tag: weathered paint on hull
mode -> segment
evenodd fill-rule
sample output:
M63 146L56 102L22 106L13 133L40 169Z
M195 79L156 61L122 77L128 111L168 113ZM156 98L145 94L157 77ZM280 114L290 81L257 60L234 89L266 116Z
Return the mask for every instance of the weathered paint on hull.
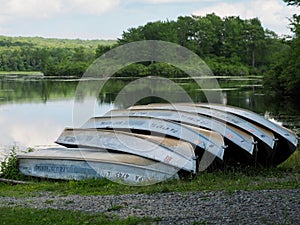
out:
M191 172L196 172L196 159L194 151L187 149L183 152L176 152L171 149L162 146L156 143L129 133L122 132L118 131L102 130L90 129L65 129L59 137L56 142L61 145L68 147L78 147L99 148L134 154L143 157L161 162L166 163L179 169L182 169Z
M274 133L277 140L275 151L272 157L272 162L273 160L274 165L278 165L287 159L296 149L299 143L298 141L299 139L296 134L292 131L286 128L274 123L260 115L248 110L243 109L231 106L216 104L194 104L198 107L202 107L219 110L227 112L243 118L248 121L258 125L262 127L270 132Z
M253 136L264 143L269 147L269 150L271 153L275 145L275 141L273 137L259 128L241 118L228 113L225 113L220 111L209 109L202 108L194 106L187 105L173 104L148 104L150 105L140 106L134 106L129 109L145 109L149 108L163 109L167 109L186 112L191 112L196 113L217 119L226 123L228 123L239 128Z
M240 147L242 149L246 151L250 154L253 154L254 146L255 145L254 140L252 136L240 130L238 130L233 127L220 122L195 113L184 112L165 109L153 109L143 109L121 110L113 110L107 113L106 116L125 116L129 117L130 116L149 117L158 118L166 120L170 120L203 128L211 130L219 133L224 136L224 138Z
M91 151L88 149L47 149L18 156L19 162L19 168L22 173L29 176L32 176L57 179L78 180L94 178L106 178L116 182L133 185L148 185L172 178L178 178L177 169L168 165L134 155L114 153L110 153L101 150Z
M269 120L251 111L231 106L214 104L195 104L195 106L197 106L216 109L234 114L247 120L259 124L267 129L269 129L287 140L296 147L297 147L298 143L298 138L296 134L292 131L272 122Z
M266 161L261 163L268 165L277 165L285 161L296 149L298 145L299 137L292 131L286 128L274 123L267 119L251 111L231 106L218 104L199 103L195 104L187 103L176 103L175 106L179 105L186 106L204 108L214 111L218 111L223 112L234 115L243 119L247 121L252 124L272 138L276 141L272 152L267 153L261 152L258 154L263 154L258 158L262 159L266 159ZM258 149L263 149L263 146L259 145Z
M193 157L194 155L194 148L190 143L183 141L171 138L164 137L151 135L136 134L135 132L134 136L142 138L150 141L167 148L171 150L172 151L179 153L186 156L186 157L190 157L192 152Z
M158 133L179 139L188 142L201 148L210 153L216 157L222 160L224 153L224 146L219 146L207 137L204 135L194 130L175 122L163 120L155 118L137 117L104 117L92 118L85 123L82 127L83 128L111 129L123 129L130 130L132 129Z
M194 149L191 144L186 142L170 138L155 136L151 135L150 137L149 135L135 134L136 135L150 140L155 142L160 145L165 146L169 148L174 149L174 151L181 151L179 152L185 151L188 149L195 152L197 163L197 171L203 171L209 167L215 160L215 156L206 151L199 151L199 149ZM219 146L224 146L224 140L222 136L216 133L211 132L207 130L206 134L209 138L214 139L214 142L219 144ZM196 127L190 126L190 128L199 131L200 129ZM202 128L200 132L204 132Z

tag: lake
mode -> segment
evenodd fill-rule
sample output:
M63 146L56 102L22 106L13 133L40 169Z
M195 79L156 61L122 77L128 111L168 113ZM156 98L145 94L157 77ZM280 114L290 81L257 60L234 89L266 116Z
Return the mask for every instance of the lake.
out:
M11 146L17 146L18 151L25 151L28 147L35 148L42 148L56 146L54 142L65 127L76 127L80 126L92 116L100 116L104 114L108 111L115 108L125 108L134 103L139 103L144 104L154 102L161 102L166 95L172 102L185 101L181 93L162 85L156 90L150 89L148 84L140 84L138 89L136 85L127 85L132 84L132 80L125 79L114 79L105 83L99 93L99 82L104 82L97 79L92 79L80 80L81 89L78 89L79 79L51 78L44 78L40 76L16 75L1 75L0 81L0 159L7 155ZM222 102L231 105L251 110L269 118L295 131L300 135L300 102L295 99L287 98L279 98L265 93L262 84L262 77L258 76L252 76L248 77L216 77L221 90L209 89L205 93L220 91L222 92ZM184 88L194 102L199 102L207 100L201 89L189 79L174 79L172 82L179 84ZM155 93L160 93L163 97L155 97ZM137 99L137 101L128 101L133 99ZM144 99L139 99L142 95ZM129 88L125 89L126 84Z

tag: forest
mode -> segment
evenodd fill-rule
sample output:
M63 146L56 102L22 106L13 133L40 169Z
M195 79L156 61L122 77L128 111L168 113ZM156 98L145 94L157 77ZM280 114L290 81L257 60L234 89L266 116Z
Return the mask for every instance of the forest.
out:
M46 76L79 76L83 74L87 68L95 59L96 50L98 46L109 46L115 44L117 41L89 40L52 39L51 38L31 37L10 37L0 36L0 71L40 71Z
M122 37L116 41L51 39L39 38L16 38L0 36L0 71L40 71L46 76L81 76L92 62L104 53L117 46L136 41L145 40L161 40L175 43L187 48L200 56L208 65L216 76L232 76L263 75L265 87L279 94L288 95L300 95L300 39L300 15L291 15L290 26L293 36L280 37L274 32L263 27L261 22L258 18L244 19L234 16L222 18L214 14L208 14L204 16L181 16L173 21L163 21L149 22L142 26L131 28L123 32ZM180 77L185 76L184 72L166 63L158 62L143 62L129 66L117 72L115 76L139 76L156 75L170 77ZM300 6L300 0L283 0L287 5Z

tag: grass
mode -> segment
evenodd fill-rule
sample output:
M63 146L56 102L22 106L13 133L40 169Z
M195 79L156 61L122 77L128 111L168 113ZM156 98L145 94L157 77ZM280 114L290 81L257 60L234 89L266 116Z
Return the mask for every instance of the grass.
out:
M33 225L48 224L64 225L87 224L85 225L94 224L99 224L103 225L108 224L122 224L126 225L132 224L132 225L141 223L146 224L154 222L154 219L146 218L129 217L125 219L121 219L115 216L109 216L102 213L91 214L80 212L75 213L70 211L50 209L41 210L24 208L17 207L13 208L3 207L5 208L0 208L1 224L29 224Z
M210 173L203 173L192 179L180 180L169 180L149 186L128 186L115 183L106 179L74 181L41 180L36 178L28 178L29 184L12 185L10 184L0 183L0 196L16 196L14 197L38 196L44 192L51 192L58 195L102 195L142 193L146 193L150 194L154 193L173 192L202 191L212 191L223 190L231 192L237 190L251 190L274 189L279 189L300 188L300 152L296 151L292 156L277 168L266 169L260 168L256 169L252 168L235 171L230 170L222 171L217 171Z
M299 149L293 153L286 161L282 163L279 167L280 168L296 172L298 172L299 174L300 170L300 149Z
M32 180L32 184L22 185L12 185L0 183L0 196L28 197L33 196L41 196L46 192L52 192L52 194L61 196L74 194L87 195L99 195L114 194L116 195L130 193L145 193L152 194L166 192L209 191L216 190L224 190L231 193L237 190L283 189L300 188L300 169L296 169L284 168L288 165L283 165L283 167L265 170L252 170L248 172L225 172L205 173L192 180L177 180L167 181L150 186L138 187L120 185L107 180L66 181L42 181ZM144 218L130 217L123 219L113 216L109 216L103 213L91 214L75 211L70 211L49 209L41 210L17 207L0 207L1 224L152 224L157 222L158 218ZM113 212L121 209L125 206L119 205L111 205L107 212ZM204 220L194 224L207 224ZM51 199L46 202L50 206L53 202ZM66 204L71 204L74 202L66 202Z
M125 207L121 205L111 205L108 209L107 211L109 212L112 211L117 211Z
M77 194L80 195L107 195L111 194L118 195L132 193L145 193L152 194L166 192L212 191L224 190L231 193L237 190L244 190L287 189L300 188L300 155L298 150L290 158L277 168L267 169L252 169L237 171L219 171L211 173L204 173L193 179L187 180L171 180L149 186L133 187L135 186L126 186L106 180L62 181L42 180L34 178L29 179L30 183L25 185L15 185L0 183L0 196L28 197L37 196L41 196L46 192L51 192L51 194L61 196ZM129 217L125 219L121 219L115 216L109 216L103 213L91 214L81 212L50 209L41 210L17 207L0 207L1 224L153 224L159 220L156 218L145 218ZM119 205L111 205L108 211L113 212L121 209L125 206ZM206 224L206 221L198 221L193 224ZM50 205L54 202L49 199L46 203ZM72 204L73 200L65 203Z

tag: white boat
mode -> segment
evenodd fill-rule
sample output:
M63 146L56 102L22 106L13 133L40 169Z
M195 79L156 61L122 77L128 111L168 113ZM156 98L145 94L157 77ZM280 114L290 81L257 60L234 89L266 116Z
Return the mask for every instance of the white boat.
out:
M117 131L106 130L86 129L82 128L78 129L65 129L55 142L66 147L70 147L75 148L77 147L106 149L111 151L115 151L132 154L147 158L153 160L168 164L179 169L187 170L185 171L196 173L196 158L193 149L188 148L186 149L182 148L176 149L169 148L159 144L146 138L129 133Z
M269 147L270 151L275 147L276 141L275 137L271 133L267 133L259 127L239 117L232 114L216 110L205 108L201 108L194 105L185 104L181 104L177 103L178 104L158 104L140 105L131 107L128 109L163 109L174 110L179 111L196 113L202 115L219 120L232 125L255 137L264 144Z
M88 149L80 148L76 149L70 148L50 148L19 155L18 156L20 172L26 175L31 176L56 179L78 180L96 178L106 178L116 182L133 185L147 185L163 181L172 178L178 178L178 168L169 165L135 155L119 153L113 153L100 149Z
M124 130L129 132L133 131L136 133L141 133L145 132L149 134L156 135L156 134L166 136L185 141L200 148L204 150L213 156L221 160L223 159L224 152L225 150L225 146L215 142L215 139L211 138L211 135L207 135L207 130L202 132L182 124L168 120L164 120L156 118L144 117L138 117L134 116L128 117L124 116L108 117L97 117L89 119L81 128L105 129Z
M105 116L109 116L114 117L123 116L132 117L132 116L156 118L178 122L213 131L221 134L227 143L224 145L232 146L232 144L237 145L233 148L239 148L245 151L251 155L253 154L255 143L253 136L246 133L227 124L199 114L190 112L178 111L167 109L162 109L148 108L146 109L142 109L112 110L108 112ZM93 119L96 120L96 118Z
M268 131L274 133L277 142L275 147L275 151L272 157L274 165L278 165L287 159L297 148L299 141L299 137L297 137L296 133L267 119L260 115L248 110L235 107L226 105L216 104L206 104L202 103L200 104L195 104L196 107L208 108L211 109L218 110L229 113L242 118L250 122L251 123L255 124L263 129Z

